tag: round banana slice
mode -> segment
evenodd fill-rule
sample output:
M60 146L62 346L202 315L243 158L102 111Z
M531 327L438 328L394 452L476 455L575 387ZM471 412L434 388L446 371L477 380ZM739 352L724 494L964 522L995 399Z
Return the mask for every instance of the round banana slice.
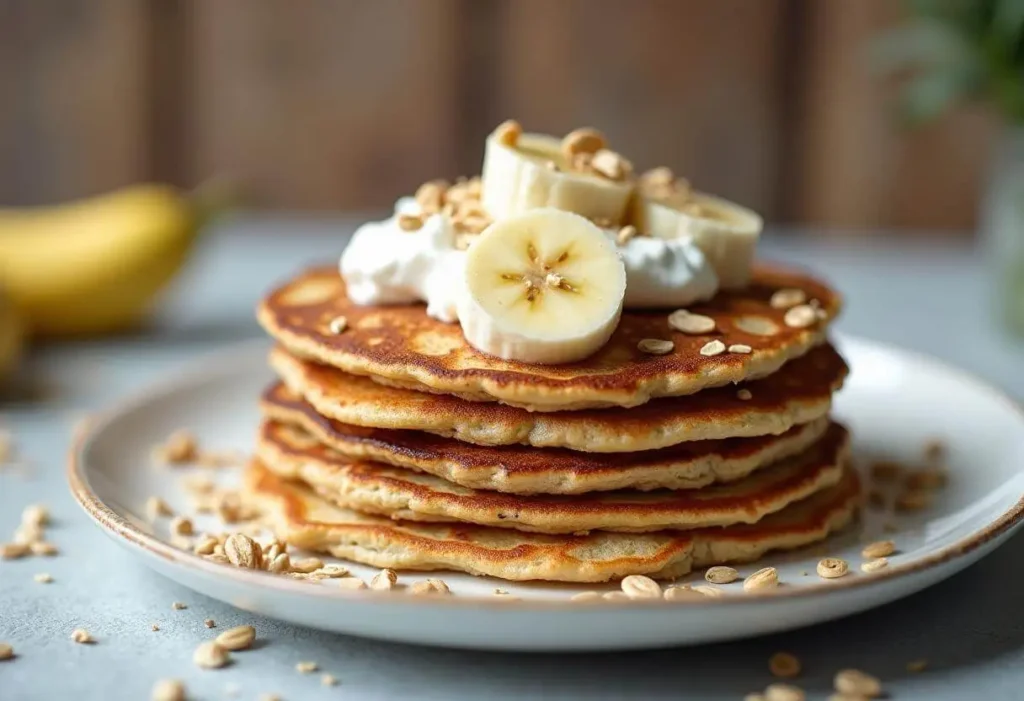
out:
M475 349L504 359L540 364L556 364L582 360L603 346L617 326L621 314L626 286L626 272L612 241L597 226L579 215L551 208L540 208L495 222L483 232L466 254L464 289L458 303L458 316L466 339Z
M701 249L717 274L722 289L735 289L744 287L749 283L756 246L764 222L757 213L726 200L701 193L685 193L683 198L657 198L638 192L633 201L631 217L633 223L639 231L650 236L668 239L688 237Z
M602 168L611 178L600 174L601 170L586 172L577 170L563 151L561 140L548 135L509 133L499 127L486 141L482 175L481 203L492 219L501 219L537 208L550 207L573 212L611 227L621 226L628 211L628 205L635 183L627 168L618 167ZM615 155L606 151L594 156L597 160L596 166L601 167L603 157L614 161Z

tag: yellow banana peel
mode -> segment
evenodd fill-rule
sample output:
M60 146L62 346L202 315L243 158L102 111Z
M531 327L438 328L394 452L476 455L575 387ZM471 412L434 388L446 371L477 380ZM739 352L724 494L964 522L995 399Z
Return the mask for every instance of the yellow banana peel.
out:
M200 205L171 186L143 184L73 203L34 209L0 209L0 281L33 335L52 337L98 334L122 330L138 323L150 309L157 295L182 267L194 242L203 217Z
M21 356L24 339L24 329L19 314L4 292L0 288L0 384L13 373Z

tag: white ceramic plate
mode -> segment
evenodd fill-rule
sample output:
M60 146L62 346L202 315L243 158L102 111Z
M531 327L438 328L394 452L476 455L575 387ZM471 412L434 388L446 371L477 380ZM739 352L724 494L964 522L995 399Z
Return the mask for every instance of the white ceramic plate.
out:
M572 593L596 587L516 584L459 574L441 574L455 594L450 597L421 597L401 592L341 591L329 581L314 583L216 565L169 546L165 529L154 534L145 523L142 506L149 495L164 494L172 505L187 512L187 502L180 486L181 469L151 466L150 449L180 426L193 429L207 448L249 450L258 420L257 397L271 377L265 366L265 344L245 345L217 355L106 413L78 442L70 462L69 479L75 497L105 532L155 570L201 593L254 612L311 627L395 641L486 649L545 651L611 650L712 642L789 629L844 616L878 606L923 589L970 565L1003 542L1022 521L1024 506L1024 413L1016 403L974 378L927 358L862 340L844 339L839 344L854 372L837 400L836 414L853 428L856 455L862 464L876 456L915 461L929 438L940 437L948 444L951 481L934 506L915 515L894 517L867 510L861 523L817 548L767 558L762 564L740 568L744 575L767 563L779 568L783 585L771 596L744 595L740 582L724 587L732 595L694 602L608 603L589 605L567 602ZM882 537L883 519L896 529L883 537L895 539L899 549L887 569L869 576L857 571L862 543ZM825 554L846 559L854 572L840 580L820 580L814 574L816 561ZM506 602L492 595L497 586L522 599ZM352 565L358 575L368 580L376 570ZM230 483L234 470L221 470L218 477ZM425 577L422 573L403 574L405 582ZM700 581L699 571L681 581Z

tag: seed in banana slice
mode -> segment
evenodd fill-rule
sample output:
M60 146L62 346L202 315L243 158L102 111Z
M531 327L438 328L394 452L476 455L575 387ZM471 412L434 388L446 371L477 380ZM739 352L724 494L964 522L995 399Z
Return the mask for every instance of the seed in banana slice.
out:
M638 192L633 201L631 217L633 223L642 234L668 239L689 237L700 248L718 275L720 287L724 289L742 288L749 283L756 246L763 224L761 217L753 211L723 199L704 194L685 191L678 197L669 196L663 197Z
M597 226L579 215L551 208L540 208L495 222L483 232L465 256L465 289L458 302L458 316L468 343L480 351L505 359L540 364L554 364L578 361L592 354L605 344L616 327L621 314L626 285L626 272L612 241Z
M604 148L594 152L572 153L563 148L563 141L548 135L522 133L517 123L505 122L486 141L482 177L481 203L492 219L501 219L538 208L550 207L579 214L591 220L607 221L610 227L617 227L623 223L635 184L627 161ZM592 168L586 172L576 170L572 158L597 159L598 169ZM582 143L581 147L599 143L595 141Z

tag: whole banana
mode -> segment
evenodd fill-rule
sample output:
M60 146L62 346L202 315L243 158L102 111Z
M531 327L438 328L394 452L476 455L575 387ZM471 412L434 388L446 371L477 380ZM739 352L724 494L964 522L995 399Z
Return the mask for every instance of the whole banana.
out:
M24 328L19 314L2 289L0 289L0 385L15 369L21 355L24 338Z
M122 330L136 324L145 316L158 292L172 279L185 261L200 225L200 206L170 186L145 183L101 196L57 206L31 209L0 209L0 282L33 335L52 337L98 334Z

